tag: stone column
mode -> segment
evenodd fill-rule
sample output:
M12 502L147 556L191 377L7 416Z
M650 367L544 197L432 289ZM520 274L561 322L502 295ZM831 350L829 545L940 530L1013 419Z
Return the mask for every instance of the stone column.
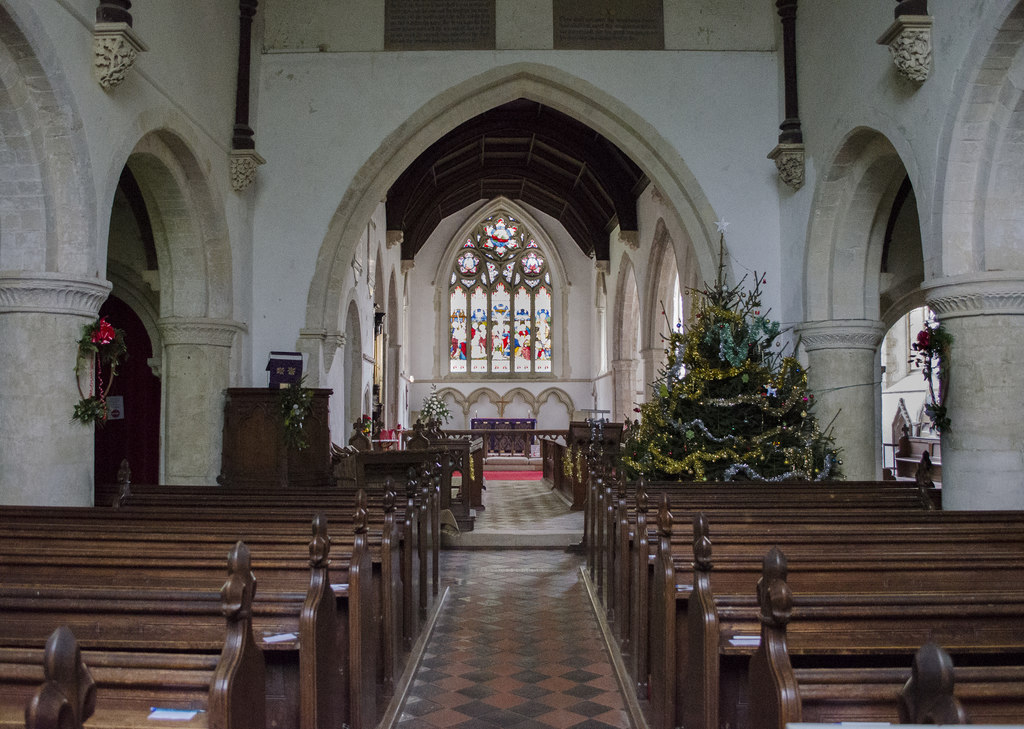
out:
M163 343L162 415L161 436L163 447L161 482L169 484L194 485L214 484L221 468L221 451L225 390L230 384L231 351L235 336L245 330L243 325L229 320L169 317L158 321Z
M836 444L841 450L842 469L846 480L877 480L881 478L881 401L879 347L886 330L882 322L869 320L826 320L806 323L797 329L808 358L807 374L809 390L815 397L814 413L823 430L831 424Z
M83 326L93 321L110 290L109 282L48 273L0 273L0 504L90 506L93 502L94 448L94 426L71 421L71 414L80 397L74 371L77 358L77 344Z
M635 380L638 364L636 360L628 359L612 361L614 403L610 419L615 422L621 422L626 418L633 418L637 416L634 412Z
M990 272L982 275L947 278L925 284L927 302L952 338L948 388L944 400L951 423L950 429L941 435L943 509L1024 509L1024 367L1022 361L1024 334L1024 272Z
M646 348L641 351L641 355L643 363L645 381L643 384L643 401L649 401L653 396L651 390L651 385L659 375L663 362L665 352L664 348Z

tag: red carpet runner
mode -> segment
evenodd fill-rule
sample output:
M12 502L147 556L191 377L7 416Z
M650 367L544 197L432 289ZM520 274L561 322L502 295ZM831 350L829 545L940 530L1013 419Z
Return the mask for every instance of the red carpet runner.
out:
M542 471L495 471L485 470L484 475L484 479L496 480L538 481L542 479L543 475Z

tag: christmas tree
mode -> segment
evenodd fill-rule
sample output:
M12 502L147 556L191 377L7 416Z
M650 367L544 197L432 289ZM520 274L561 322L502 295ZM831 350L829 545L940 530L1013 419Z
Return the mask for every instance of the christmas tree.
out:
M780 325L762 313L761 288L767 280L755 272L752 287L746 287L746 278L733 288L725 285L721 254L716 284L688 292L693 301L691 325L681 332L679 324L667 339L667 362L653 385L656 397L639 407L640 416L622 446L622 460L628 476L659 480L698 481L762 480L838 480L840 461L832 438L821 430L812 412L813 396L807 392L807 373L795 358L783 354Z

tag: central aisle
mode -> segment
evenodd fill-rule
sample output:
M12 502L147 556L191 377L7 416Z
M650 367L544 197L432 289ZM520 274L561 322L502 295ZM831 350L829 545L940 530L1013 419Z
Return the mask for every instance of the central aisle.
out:
M563 551L537 550L473 550L441 552L442 586L450 587L397 725L401 729L492 729L496 727L522 729L624 729L630 726L627 714L579 568L581 556Z

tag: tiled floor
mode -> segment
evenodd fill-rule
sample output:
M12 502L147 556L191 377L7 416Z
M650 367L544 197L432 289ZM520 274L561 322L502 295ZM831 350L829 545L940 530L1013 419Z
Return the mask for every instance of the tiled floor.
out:
M550 483L546 481L513 481L487 478L483 497L484 509L478 510L474 530L447 539L446 544L452 547L564 547L580 543L583 535L583 511L570 512L564 501L551 491Z
M630 724L596 618L579 571L582 556L564 549L493 549L447 550L442 553L441 580L449 590L397 723L398 729L494 729L498 727L520 729L626 729ZM492 530L530 528L566 517L567 507L545 503L543 482L521 483L505 488L489 487L484 527ZM527 517L521 504L536 500L540 502L539 522Z

